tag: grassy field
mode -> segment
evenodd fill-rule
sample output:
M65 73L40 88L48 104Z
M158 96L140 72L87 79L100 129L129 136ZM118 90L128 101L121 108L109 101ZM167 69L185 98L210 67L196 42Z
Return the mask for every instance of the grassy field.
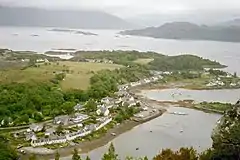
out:
M66 78L61 82L61 86L63 90L72 89L87 89L89 85L89 81L94 72L105 69L109 69L111 70L122 67L120 65L112 64L89 63L82 62L79 62L61 61L63 62L58 62L46 64L39 64L38 67L30 67L24 70L11 69L11 70L0 71L0 82L4 83L17 82L21 83L26 82L37 82L48 81L53 78L54 78L55 73L62 72L63 70L67 71Z
M141 58L136 60L133 62L140 64L147 64L155 59L145 58L147 59L143 58Z

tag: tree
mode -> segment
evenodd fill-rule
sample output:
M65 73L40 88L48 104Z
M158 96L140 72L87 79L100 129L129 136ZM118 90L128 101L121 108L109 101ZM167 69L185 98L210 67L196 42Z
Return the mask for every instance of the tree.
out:
M62 125L60 125L56 128L56 132L58 135L62 134L64 129Z
M75 147L74 152L72 158L72 160L81 160L81 158L78 153L78 151Z
M37 112L34 113L34 118L37 122L41 122L43 119L43 115L41 113Z
M97 106L96 102L92 99L90 99L85 106L87 112L95 112L97 110Z
M199 155L199 160L210 160L214 158L212 158L213 156L213 149L209 149L203 152Z
M128 156L124 159L127 160L134 160L134 158L129 156Z
M236 78L237 78L237 73L235 71L233 77Z
M20 117L20 121L23 122L25 122L27 125L29 122L29 116L26 114L24 114L24 115Z
M149 159L145 156L144 158L136 158L129 156L128 156L124 159L127 160L147 160Z
M148 158L146 156L142 159L144 160L148 160Z
M88 157L87 155L86 160L91 160L89 156Z
M170 149L166 149L162 150L162 152L158 155L153 158L153 160L197 160L198 158L197 151L192 148L182 148L178 151L174 152Z
M225 112L224 116L221 118L217 126L214 128L212 136L213 144L213 158L218 158L231 160L240 159L240 136L239 138L240 132L240 103L236 102L238 103L232 108Z
M76 104L73 102L66 102L64 103L60 106L63 111L67 114L69 114L73 113L74 109L73 106Z
M56 152L55 156L55 160L60 160L60 156L59 152Z
M111 143L107 153L104 154L102 158L102 160L119 160L118 156L115 152L115 149L113 143Z
M0 160L17 160L19 158L16 151L13 149L11 147L8 143L6 139L7 138L5 138L1 136L0 137Z
M60 73L55 75L55 79L59 81L61 81L67 76L63 73Z
M37 160L36 155L33 154L29 156L29 160Z

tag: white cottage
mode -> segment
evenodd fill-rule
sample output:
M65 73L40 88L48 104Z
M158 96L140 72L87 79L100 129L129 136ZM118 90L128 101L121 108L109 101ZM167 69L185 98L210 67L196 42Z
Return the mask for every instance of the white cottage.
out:
M108 116L110 112L108 108L106 107L102 107L104 106L101 107L96 111L97 115L101 115L101 114L105 116Z
M78 105L74 106L74 110L75 112L78 111L84 110L84 106L80 104L76 104Z
M34 132L37 132L42 131L43 127L43 125L41 124L31 124L29 127L30 130ZM29 131L28 129L27 131Z

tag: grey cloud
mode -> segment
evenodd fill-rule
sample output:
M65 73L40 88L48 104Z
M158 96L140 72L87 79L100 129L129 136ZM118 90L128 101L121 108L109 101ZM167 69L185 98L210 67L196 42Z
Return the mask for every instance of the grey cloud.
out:
M140 14L163 13L179 13L202 9L214 10L233 9L240 9L240 0L0 0L0 4L4 5L15 6L29 6L33 7L52 8L72 8L76 9L79 8L83 9L102 10L118 15L123 16L131 16Z

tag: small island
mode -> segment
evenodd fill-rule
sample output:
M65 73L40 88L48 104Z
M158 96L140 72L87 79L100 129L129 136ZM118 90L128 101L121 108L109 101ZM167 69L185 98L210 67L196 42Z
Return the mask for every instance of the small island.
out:
M81 31L70 29L52 29L48 31L59 32L71 33L84 35L91 36L95 36L99 35L91 32L87 32Z

